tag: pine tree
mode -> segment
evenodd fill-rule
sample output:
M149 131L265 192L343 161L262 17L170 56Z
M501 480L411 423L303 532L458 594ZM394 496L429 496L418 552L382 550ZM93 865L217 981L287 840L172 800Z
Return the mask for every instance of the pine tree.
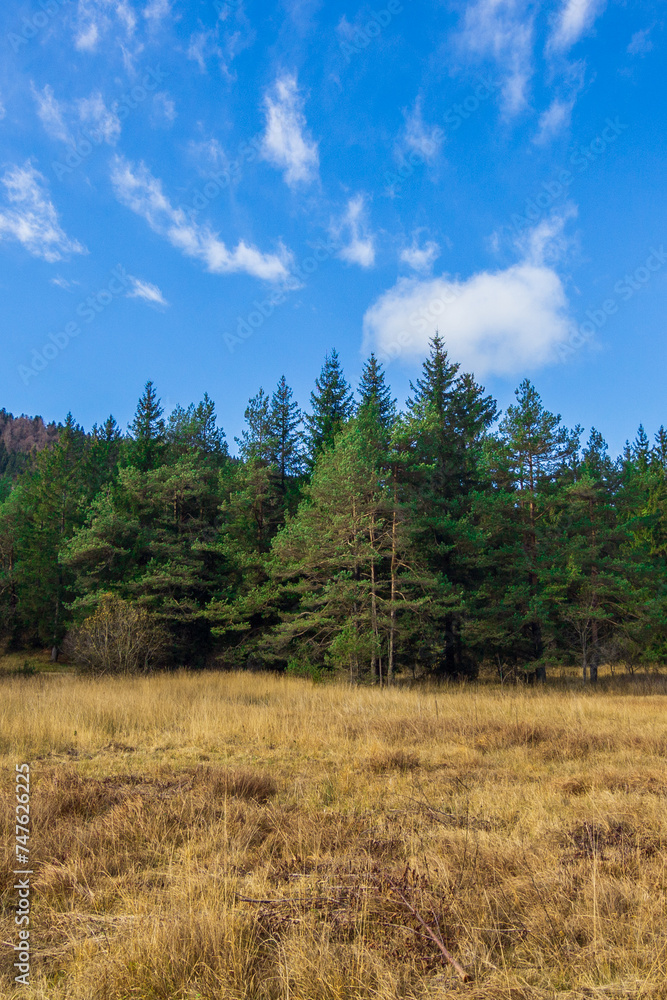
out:
M521 630L529 634L531 659L541 661L545 649L543 631L544 622L543 579L540 572L541 562L539 523L544 511L544 497L551 490L560 474L567 473L578 450L581 427L571 432L561 426L561 417L546 410L538 393L530 381L525 379L515 393L518 404L509 406L500 426L500 431L511 488L517 501L522 547L525 557L520 575L528 582L528 593L522 598L523 608L517 607L517 617L522 621ZM544 666L538 662L538 671L544 677Z
M38 453L35 472L26 480L23 495L23 517L17 549L16 582L19 603L18 611L32 637L50 645L57 651L67 629L69 620L67 605L73 595L73 577L60 560L60 555L77 526L82 523L90 498L90 484L86 466L86 436L69 412L55 445Z
M650 458L650 446L648 437L642 424L640 423L635 441L632 447L632 457L642 471L646 470L649 464Z
M243 430L240 438L235 438L241 458L247 462L257 462L265 466L270 465L275 449L275 443L272 436L270 413L270 401L268 396L261 387L258 394L250 399L245 411L246 426Z
M332 444L336 435L351 416L354 408L353 394L343 374L337 351L333 349L331 353L325 356L325 361L310 398L312 413L304 417L309 437L309 459L312 468L319 453Z
M120 461L123 448L123 437L119 427L114 417L111 414L101 426L94 424L91 435L92 441L87 465L89 472L92 489L92 495L96 494L103 486L110 482L117 470Z
M132 463L143 472L153 468L159 464L165 438L165 424L163 418L163 411L153 383L150 379L145 385L143 393L138 403L134 418L129 427L130 434L134 442L131 455Z
M302 474L304 462L301 427L303 418L297 403L292 399L293 393L283 374L272 397L269 418L269 431L273 446L272 461L278 471L281 492L286 495L288 479L298 477Z
M224 430L218 427L214 403L205 391L202 401L196 405L192 403L186 409L179 405L172 412L169 418L166 434L170 452L175 459L190 453L197 453L209 465L219 465L227 459L228 452Z
M655 436L655 444L651 453L652 461L656 464L667 474L667 431L662 424Z
M375 409L377 421L385 431L389 431L396 418L396 400L392 398L390 389L386 382L385 374L382 366L372 352L362 371L358 388L359 400L359 410L371 406Z
M430 571L441 580L440 596L434 601L439 613L434 616L434 630L444 638L444 650L436 658L436 672L441 675L474 672L474 666L463 646L463 590L470 582L471 561L469 557L470 545L465 533L470 530L466 520L474 492L479 486L479 472L483 441L490 425L496 416L496 404L474 380L471 375L459 374L459 365L450 362L442 338L436 333L430 343L430 352L423 365L422 377L411 385L412 397L408 402L403 438L414 453L413 463L416 473L412 491L411 523L417 547Z

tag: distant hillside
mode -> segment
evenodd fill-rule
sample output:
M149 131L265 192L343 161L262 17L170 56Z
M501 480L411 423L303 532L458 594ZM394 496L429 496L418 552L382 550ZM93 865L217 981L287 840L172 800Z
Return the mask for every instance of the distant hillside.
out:
M0 475L11 475L25 468L27 456L34 450L40 450L57 439L58 426L54 421L46 425L41 416L30 417L23 414L16 417L3 408L0 411Z

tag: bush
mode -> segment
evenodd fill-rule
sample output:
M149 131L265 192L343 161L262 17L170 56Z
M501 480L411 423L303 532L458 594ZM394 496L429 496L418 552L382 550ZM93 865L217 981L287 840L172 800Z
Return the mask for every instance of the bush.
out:
M110 593L102 595L96 611L79 626L68 633L63 644L63 651L75 662L99 674L147 672L167 649L169 641L166 629L144 610Z
M285 673L289 676L311 679L315 683L320 683L324 678L324 673L321 668L308 662L299 662L295 660L291 660L286 667Z

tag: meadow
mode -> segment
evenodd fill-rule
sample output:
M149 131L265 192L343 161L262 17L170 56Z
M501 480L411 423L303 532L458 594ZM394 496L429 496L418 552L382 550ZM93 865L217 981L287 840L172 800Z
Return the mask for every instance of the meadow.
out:
M1 845L0 996L25 1000L388 1000L618 997L667 998L666 872L667 820L667 684L662 676L602 677L595 691L563 676L544 687L476 685L379 689L261 674L204 672L96 679L61 670L17 671L0 672ZM32 766L32 961L30 986L15 986L10 946L15 943L13 871L14 768L25 760Z

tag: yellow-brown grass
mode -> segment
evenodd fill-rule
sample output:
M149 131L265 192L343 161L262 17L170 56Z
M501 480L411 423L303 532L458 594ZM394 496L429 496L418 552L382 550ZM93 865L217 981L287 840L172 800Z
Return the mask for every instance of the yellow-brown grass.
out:
M0 677L0 763L2 769L0 888L2 892L0 996L57 1000L329 1000L468 997L483 998L667 997L666 832L667 695L644 684L619 690L461 688L376 690L260 675L182 674L98 681L69 674ZM15 943L13 869L14 766L27 760L32 765L33 961L30 987L14 987L10 944ZM472 977L466 984L457 978L409 906L417 912Z

